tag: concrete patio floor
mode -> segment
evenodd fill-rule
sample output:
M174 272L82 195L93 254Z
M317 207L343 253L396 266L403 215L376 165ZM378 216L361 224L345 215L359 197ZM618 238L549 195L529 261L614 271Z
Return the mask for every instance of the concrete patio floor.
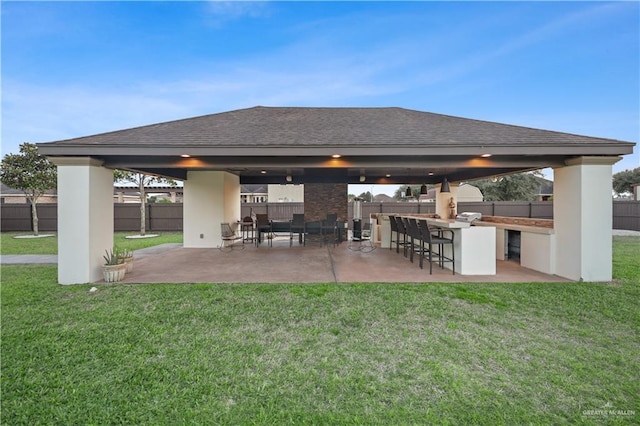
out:
M483 276L453 275L450 270L434 265L433 274L429 274L428 264L425 260L425 269L419 269L417 258L412 264L402 253L398 254L393 250L378 248L372 251L359 251L360 243L346 242L336 246L330 245L321 246L317 243L300 246L296 240L291 248L288 239L275 240L272 248L263 243L260 248L248 243L243 248L225 252L212 248L205 249L176 247L134 260L134 270L126 275L124 283L315 283L336 282L340 283L363 282L569 282L565 279L524 268L512 261L498 261L496 276Z

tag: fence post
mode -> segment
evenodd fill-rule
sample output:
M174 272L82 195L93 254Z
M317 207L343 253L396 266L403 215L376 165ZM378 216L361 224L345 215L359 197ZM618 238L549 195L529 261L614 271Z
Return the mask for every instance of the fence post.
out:
M145 225L146 231L152 232L151 222L152 223L151 219L152 211L151 203L146 203L146 209Z
M29 228L31 232L34 232L33 223L33 211L32 204L29 200L28 202L29 208Z

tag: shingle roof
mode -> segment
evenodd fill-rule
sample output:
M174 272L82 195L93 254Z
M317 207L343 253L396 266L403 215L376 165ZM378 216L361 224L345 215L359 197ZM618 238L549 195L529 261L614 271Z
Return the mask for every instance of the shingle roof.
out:
M388 108L338 108L296 107L257 107L250 108L168 122L55 142L56 146L71 145L101 145L118 146L135 144L139 146L204 146L208 147L243 146L263 147L302 146L387 146L391 145L406 146L414 145L451 146L492 146L545 145L598 145L621 142L610 139L598 138L470 119L394 107Z
M549 167L563 166L568 159L585 156L615 157L633 152L633 143L483 121L393 107L389 108L258 107L250 108L197 117L55 142L37 144L40 153L52 157L90 157L101 161L105 167L132 170L186 180L189 170L205 170L224 171L238 175L243 184L330 182L359 183L365 177L367 183L434 183L446 176L451 180L467 180L481 177ZM479 158L483 154L492 154L492 158ZM340 153L341 159L330 158Z

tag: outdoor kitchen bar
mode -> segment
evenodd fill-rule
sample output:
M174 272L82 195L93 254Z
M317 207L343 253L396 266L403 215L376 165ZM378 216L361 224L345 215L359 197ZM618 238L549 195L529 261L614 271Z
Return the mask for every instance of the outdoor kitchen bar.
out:
M477 227L468 222L463 222L452 219L439 219L424 215L400 215L400 217L411 218L418 220L426 220L430 227L450 230L454 232L455 272L464 275L496 275L496 232L495 227L489 226ZM379 213L378 218L380 229L380 240L382 248L391 248L391 229L389 221L389 215ZM450 257L451 248L445 247L444 255ZM446 263L445 267L450 268Z

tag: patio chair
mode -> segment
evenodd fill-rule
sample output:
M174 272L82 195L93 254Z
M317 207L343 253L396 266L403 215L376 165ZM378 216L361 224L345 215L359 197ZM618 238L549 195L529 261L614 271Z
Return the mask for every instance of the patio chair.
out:
M293 214L293 218L291 222L290 231L290 247L292 244L293 238L293 234L297 233L299 237L299 244L307 244L304 240L305 229L305 225L304 214Z
M229 223L221 223L221 234L222 244L218 247L222 252L229 251L233 251L236 247L235 243L238 241L242 241L242 235L237 233L232 227ZM240 249L244 249L244 244L239 245Z
M308 242L318 241L322 246L323 242L322 221L309 221L305 223L305 246L308 240Z
M434 230L431 228L426 220L420 220L419 224L419 228L422 235L422 249L420 266L422 269L422 258L428 256L430 271L432 275L433 257L435 254L436 260L441 268L444 268L444 263L449 262L452 264L452 272L455 276L455 265L454 232L450 229L438 229L438 236L433 235ZM444 255L444 247L449 244L451 248L451 258ZM438 251L434 253L434 246L438 246ZM445 236L445 234L450 234L450 238Z
M322 229L323 242L327 243L331 240L335 245L338 241L337 228L336 230L337 224L337 213L330 213L332 214L327 214L326 219L322 221L321 225Z
M268 218L268 214L256 214L256 230L257 234L256 245L257 247L262 241L262 234L266 233L269 240L270 245L272 245L272 229L271 222Z
M347 248L350 250L364 252L362 253L367 253L371 252L376 249L376 245L374 243L372 239L371 226L371 222L363 222L362 225L361 234L361 238L356 239L352 239L349 243Z

